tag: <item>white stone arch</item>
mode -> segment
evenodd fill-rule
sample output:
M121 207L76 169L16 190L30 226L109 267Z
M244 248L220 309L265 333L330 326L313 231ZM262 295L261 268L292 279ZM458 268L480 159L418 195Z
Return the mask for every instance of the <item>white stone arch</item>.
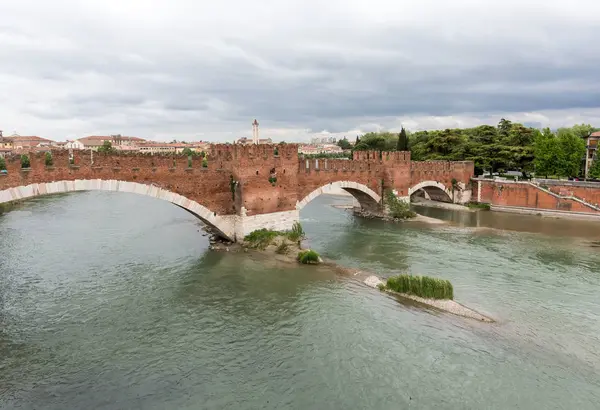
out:
M352 194L356 197L355 193L356 191L361 192L371 198L377 204L381 202L381 197L374 191L365 185L363 184L351 181L338 181L334 182L331 182L316 189L304 197L301 201L297 202L296 208L298 211L305 207L310 202L318 196L322 194L333 193L340 189L343 189ZM357 198L360 202L360 198Z
M162 189L158 186L125 181L93 179L89 180L62 181L43 183L38 183L0 190L0 203L30 198L38 196L79 191L92 191L96 190L134 193L168 201L184 209L193 214L209 226L216 229L223 237L233 241L235 237L235 222L232 216L220 216L195 201L186 198L176 193Z
M438 188L447 194L449 199L454 202L454 199L452 193L445 185L441 183L436 181L429 180L427 181L423 181L410 188L409 187L408 195L409 197L419 190L424 188L433 187Z

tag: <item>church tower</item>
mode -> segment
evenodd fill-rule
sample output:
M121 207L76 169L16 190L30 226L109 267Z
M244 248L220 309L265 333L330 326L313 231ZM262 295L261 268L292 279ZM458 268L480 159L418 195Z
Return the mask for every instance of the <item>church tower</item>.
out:
M253 130L252 134L253 144L259 144L259 124L257 120L255 119L253 123L252 122Z

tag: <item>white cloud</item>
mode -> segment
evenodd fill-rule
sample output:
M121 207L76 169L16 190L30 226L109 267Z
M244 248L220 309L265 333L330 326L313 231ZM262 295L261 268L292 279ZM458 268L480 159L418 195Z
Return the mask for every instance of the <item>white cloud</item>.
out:
M600 80L597 73L600 58L595 51L600 23L600 3L594 0L551 1L479 0L368 1L350 0L226 1L215 2L159 0L57 0L48 3L37 0L11 0L0 3L0 127L7 132L44 135L55 139L101 133L118 133L158 139L182 138L230 141L250 133L250 122L258 117L264 135L277 140L305 140L315 133L327 132L340 136L381 129L397 130L401 124L412 130L496 123L501 117L555 127L586 121L600 126Z

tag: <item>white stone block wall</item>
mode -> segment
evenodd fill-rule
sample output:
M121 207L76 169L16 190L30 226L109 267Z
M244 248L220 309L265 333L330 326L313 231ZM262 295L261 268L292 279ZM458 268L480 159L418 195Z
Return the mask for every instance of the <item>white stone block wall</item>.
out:
M290 230L294 224L294 223L299 221L299 210L292 210L259 215L247 216L242 215L238 216L235 216L235 236L237 241L241 241L248 234L256 230L264 228L272 230L283 231Z

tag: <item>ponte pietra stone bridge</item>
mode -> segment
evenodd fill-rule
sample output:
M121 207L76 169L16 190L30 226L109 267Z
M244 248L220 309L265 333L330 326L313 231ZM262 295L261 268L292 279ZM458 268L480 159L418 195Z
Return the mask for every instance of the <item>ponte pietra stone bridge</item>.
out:
M299 211L318 195L343 189L352 194L363 208L373 211L382 211L382 194L389 189L406 202L418 191L425 191L432 199L462 203L471 199L470 179L474 172L473 162L451 162L443 161L421 162L411 161L409 152L387 152L367 151L355 152L353 160L337 159L299 159L297 144L262 145L214 144L208 156L208 167L202 167L202 158L196 157L189 158L183 155L152 155L137 153L105 154L80 150L52 150L53 165L46 167L44 153L30 154L30 168L22 169L19 156L6 158L7 174L0 174L0 203L43 195L75 191L96 190L127 192L150 196L168 201L192 213L223 237L234 241L259 228L286 230L299 220Z

